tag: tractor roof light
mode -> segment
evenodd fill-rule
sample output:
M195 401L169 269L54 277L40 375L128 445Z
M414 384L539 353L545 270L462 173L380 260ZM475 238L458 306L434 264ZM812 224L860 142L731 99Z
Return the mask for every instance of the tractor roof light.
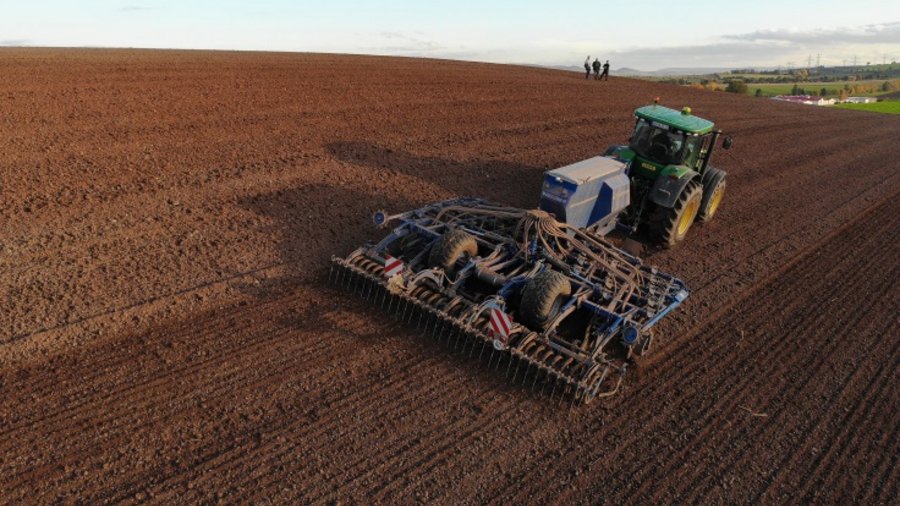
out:
M681 112L683 113L681 114L687 116L691 115L692 111L692 109L688 106L684 106Z

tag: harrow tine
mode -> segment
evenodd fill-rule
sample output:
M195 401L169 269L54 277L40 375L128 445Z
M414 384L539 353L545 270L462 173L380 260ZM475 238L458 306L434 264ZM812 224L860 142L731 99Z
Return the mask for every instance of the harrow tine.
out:
M567 396L569 389L570 386L567 380L566 382L565 380L563 390L561 393L559 400L557 404L557 408L563 406L563 403Z
M488 370L490 370L491 364L493 361L493 360L495 353L496 350L494 349L492 345L491 346L491 352L487 365Z
M329 271L328 279L328 283L331 284L333 279L334 269L334 263L331 263Z
M505 375L506 378L509 378L509 375L513 360L517 360L510 352L508 359L508 363Z
M424 313L421 308L419 308L418 315L418 319L416 325L416 330L418 331L421 329L422 321L424 314L422 313Z
M445 330L445 334L446 338L444 342L445 346L449 345L454 329L454 327L451 323L444 320L444 326L448 325L450 326L449 330Z
M516 366L513 376L512 383L515 383L515 380L518 375L519 372L522 367L523 363L525 363L525 374L527 374L528 369L528 365L522 357L518 357L517 359Z
M425 335L429 336L433 336L434 330L434 326L436 322L433 315L429 310L429 314L426 317ZM428 331L429 326L431 326L431 332Z
M440 315L436 315L434 334L434 337L437 342L440 342L443 336L444 328L444 322Z
M535 372L534 380L531 388L532 392L534 392L537 385L541 370L541 369L539 366Z
M346 271L344 274L343 284L343 288L345 289L349 289L352 285L352 280L355 275L350 271Z
M522 383L522 387L524 387L526 382L526 379L531 368L531 364L527 362L525 362L525 369L523 375Z
M467 347L470 343L470 339L468 330L466 328L461 335L461 341L459 349L459 352L464 355L466 354Z
M415 301L416 300L410 299L409 304L410 309L406 320L406 324L412 324L412 323L416 316L416 312L417 314L419 310L418 306Z

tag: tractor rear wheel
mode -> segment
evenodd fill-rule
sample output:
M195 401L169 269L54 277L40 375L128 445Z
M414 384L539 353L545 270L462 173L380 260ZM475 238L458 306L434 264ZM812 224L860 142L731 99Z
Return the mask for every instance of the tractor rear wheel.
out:
M652 216L649 225L651 235L653 239L667 247L671 247L683 240L698 214L700 209L703 196L703 188L699 182L693 181L685 186L672 208L659 207Z
M457 262L464 257L473 257L477 255L478 251L478 246L474 237L465 231L453 229L446 232L435 242L429 254L429 260L428 262L431 267L441 267L447 274L452 275Z
M545 270L528 280L523 291L519 311L520 316L525 324L535 329L544 329L549 322L557 316L566 299L571 293L571 285L569 279L561 273L549 270Z

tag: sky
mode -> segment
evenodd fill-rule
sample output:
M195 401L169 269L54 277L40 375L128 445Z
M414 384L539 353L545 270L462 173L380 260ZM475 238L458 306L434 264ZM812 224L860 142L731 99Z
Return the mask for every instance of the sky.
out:
M0 46L123 47L255 50L356 53L445 58L504 63L580 66L587 55L610 61L612 67L651 70L666 68L804 67L809 62L830 65L900 60L900 0L858 0L853 2L826 0L756 0L749 2L715 0L647 1L563 0L554 1L426 0L372 1L334 0L316 1L252 0L124 0L0 0Z

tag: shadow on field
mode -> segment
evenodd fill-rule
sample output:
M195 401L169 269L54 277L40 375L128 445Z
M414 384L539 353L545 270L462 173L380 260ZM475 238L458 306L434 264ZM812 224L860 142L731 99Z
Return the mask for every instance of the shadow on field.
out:
M244 208L269 219L271 224L267 234L278 246L281 264L286 270L286 274L277 279L268 279L238 288L258 298L278 298L286 290L300 283L314 281L324 281L327 276L331 255L346 255L367 241L379 239L386 231L374 228L371 217L378 209L409 209L415 205L410 201L372 194L337 185L317 183L243 198L238 203Z
M487 199L502 204L520 207L531 207L537 204L542 176L546 168L526 165L519 163L496 159L455 160L432 156L420 156L401 150L387 148L364 142L355 141L351 142L337 142L326 145L327 152L339 160L355 165L368 167L376 172L395 171L422 181L423 187L435 184L455 196L473 196Z
M325 146L329 154L344 162L368 167L377 172L397 171L422 181L424 185L437 185L456 196L472 196L484 198L500 204L523 208L532 208L538 205L543 174L549 167L530 166L502 160L480 160L458 161L435 157L419 156L400 150L386 148L363 142L335 142ZM642 244L639 256L646 260L666 250L658 245L654 245L644 232L639 232L634 238ZM606 238L620 248L628 236L617 229Z

